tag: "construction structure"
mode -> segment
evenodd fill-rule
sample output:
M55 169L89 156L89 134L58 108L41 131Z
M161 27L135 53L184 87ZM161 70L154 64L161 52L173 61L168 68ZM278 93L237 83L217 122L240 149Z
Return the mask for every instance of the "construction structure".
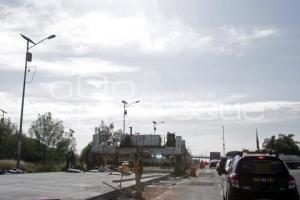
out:
M93 158L96 160L95 165L103 165L109 164L116 165L123 161L129 161L129 163L133 163L134 158L138 150L142 148L143 150L143 161L145 166L156 166L170 168L174 168L174 174L179 175L183 174L185 170L190 167L191 157L190 153L186 147L185 140L183 140L181 136L176 136L175 134L169 133L167 135L167 140L165 144L163 143L160 135L146 134L122 134L121 141L117 143L107 144L101 140L101 134L95 133L93 136L93 144L92 148Z

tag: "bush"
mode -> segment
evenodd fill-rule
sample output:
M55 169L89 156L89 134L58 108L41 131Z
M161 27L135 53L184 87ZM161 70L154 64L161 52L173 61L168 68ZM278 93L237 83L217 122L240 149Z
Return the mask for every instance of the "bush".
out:
M46 172L58 172L63 170L64 166L64 164L43 163L34 163L21 161L20 164L20 168L25 172L29 173ZM0 169L12 169L16 167L16 161L14 160L0 160Z
M16 161L12 160L0 160L0 169L11 169L16 167Z

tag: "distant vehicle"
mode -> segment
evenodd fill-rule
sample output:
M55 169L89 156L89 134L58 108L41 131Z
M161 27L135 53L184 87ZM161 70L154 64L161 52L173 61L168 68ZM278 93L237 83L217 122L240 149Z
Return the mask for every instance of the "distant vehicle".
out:
M220 160L221 156L221 153L219 152L210 152L210 160Z
M4 169L0 169L0 175L9 174L22 174L25 172L19 169L10 169L6 170Z
M222 157L218 163L216 167L216 170L220 176L222 173L225 173L225 166L227 159L226 157Z
M224 199L228 200L261 199L270 199L295 200L299 200L299 195L296 184L295 178L291 176L287 167L283 161L277 157L268 155L260 154L253 154L241 157L237 155L233 160L231 165L230 165L228 170L222 178L223 194Z
M211 160L209 163L209 168L215 168L217 165L219 161L220 160Z
M289 155L279 154L279 158L283 160L289 168L293 169L297 169L300 165L300 156L296 155Z
M231 157L232 158L238 155L241 156L243 155L243 151L230 151L226 153L226 157Z

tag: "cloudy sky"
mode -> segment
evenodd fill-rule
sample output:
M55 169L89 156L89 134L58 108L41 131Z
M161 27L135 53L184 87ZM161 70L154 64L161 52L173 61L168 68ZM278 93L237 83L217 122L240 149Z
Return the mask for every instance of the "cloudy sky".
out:
M167 122L158 126L157 133L164 135L169 131L182 135L194 154L206 154L210 151L222 151L222 125L224 125L227 150L246 148L255 149L255 128L258 128L261 144L263 138L280 133L294 133L300 141L300 66L300 26L299 1L255 0L244 1L190 0L181 1L165 0L129 0L109 1L89 0L85 1L71 0L0 0L0 108L6 110L12 122L19 123L26 42L19 34L24 34L36 42L51 34L56 34L56 38L42 43L32 49L33 59L29 66L28 80L24 112L25 132L38 114L50 111L57 118L63 120L66 128L71 128L75 130L79 150L92 140L93 128L102 121L115 123L116 128L122 128L122 99L130 102L141 100L139 104L132 105L128 110L126 127L133 126L134 132L153 133L152 120Z

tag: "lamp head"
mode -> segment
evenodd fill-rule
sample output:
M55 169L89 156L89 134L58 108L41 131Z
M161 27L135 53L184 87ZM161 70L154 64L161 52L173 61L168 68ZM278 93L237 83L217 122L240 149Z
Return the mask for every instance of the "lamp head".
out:
M0 110L0 111L6 114L9 114L7 112L1 109Z
M51 39L56 37L56 35L49 35L51 36L47 37L47 39Z

